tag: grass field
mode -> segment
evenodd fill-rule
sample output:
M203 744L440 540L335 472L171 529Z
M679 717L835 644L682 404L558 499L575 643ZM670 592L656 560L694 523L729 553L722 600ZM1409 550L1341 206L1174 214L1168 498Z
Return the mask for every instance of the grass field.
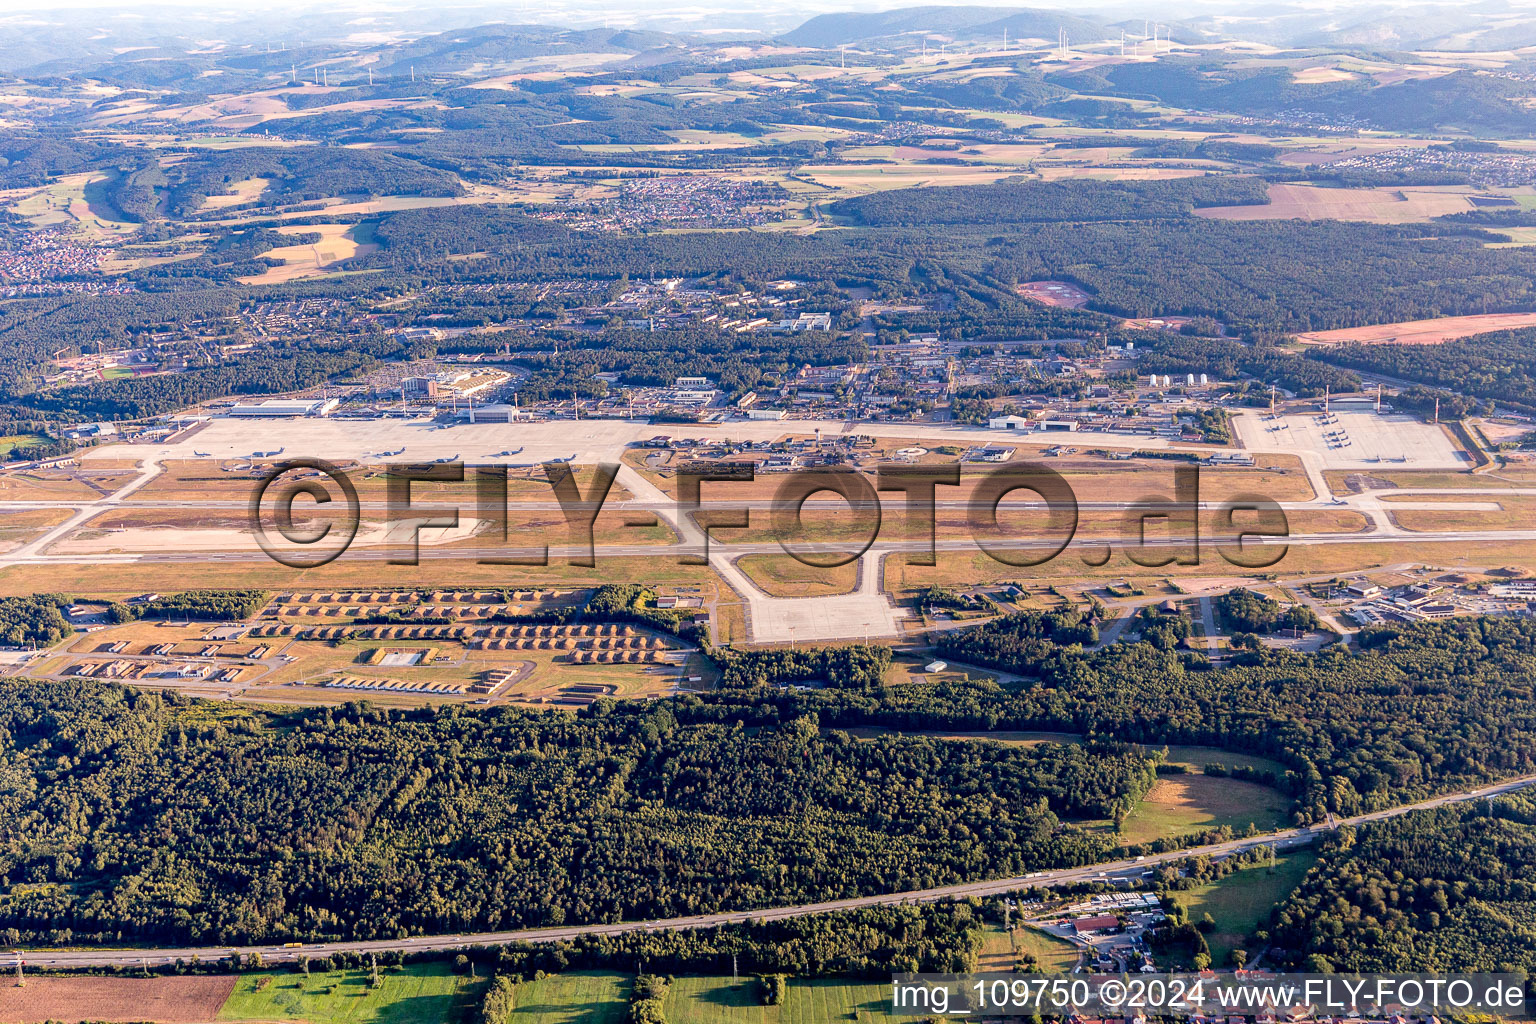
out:
M94 489L80 477L65 470L36 470L23 472L11 472L0 476L0 500L13 501L69 501L76 500L93 501L101 498L101 492ZM125 484L129 477L121 477Z
M383 982L376 990L368 987L366 970L314 972L308 977L292 972L243 975L218 1016L220 1021L302 1021L306 1024L453 1024L471 1021L483 984L453 973L447 964L429 964L382 970Z
M1415 542L1411 544L1386 542L1291 544L1277 563L1267 568L1247 570L1228 564L1214 550L1213 538L1202 537L1201 565L1170 565L1158 568L1154 579L1170 578L1189 586L1201 578L1217 579L1235 586L1249 580L1288 574L1340 574L1371 571L1386 566L1409 564L1459 569L1510 566L1536 572L1536 544L1519 541ZM939 551L935 567L911 565L901 558L887 559L885 585L890 592L932 586L976 586L1015 581L1031 587L1047 584L1061 585L1081 581L1147 579L1153 571L1132 564L1118 548L1104 566L1086 564L1089 547L1075 545L1052 561L1032 567L1011 567L981 552Z
M1139 843L1226 825L1242 832L1250 823L1262 830L1270 830L1288 822L1291 802L1280 792L1261 785L1222 777L1190 774L1160 778L1142 801L1126 819L1121 828L1122 839L1128 843Z
M0 455L7 455L15 448L22 445L41 443L47 441L45 437L35 434L14 434L0 437Z
M1165 460L1141 459L1117 460L1076 454L1051 460L1050 467L1066 478L1079 502L1132 501L1171 493L1175 472ZM1259 493L1278 501L1305 501L1316 497L1299 460L1293 456L1260 453L1255 468L1201 468L1199 480L1202 501L1224 501L1241 494ZM872 466L893 457L900 450L918 446L928 451L916 461L921 465L946 465L954 462L961 449L951 446L952 454L942 451L954 441L924 439L916 434L908 437L880 438L876 445L860 452L861 468L873 485ZM676 465L685 459L671 454L628 452L622 458L670 497L676 494ZM706 490L706 502L772 498L786 480L766 473L749 482L710 483ZM940 502L957 502L972 499L976 485L997 467L981 470L966 464L958 487L941 486L935 495ZM889 493L881 497L884 518L893 521L901 519L901 497ZM1011 462L1033 461L1038 457L1039 446L1018 444ZM762 513L753 513L753 527L762 526ZM1019 491L1018 500L1033 500L1029 494ZM814 496L817 502L834 497L825 494ZM784 437L794 439L804 436L790 432Z
M643 580L650 584L713 585L718 581L709 567L679 565L675 556L606 558L600 555L594 568L571 566L552 559L549 566L486 565L470 559L423 559L419 566L387 565L382 559L345 557L319 569L291 569L258 555L249 561L213 561L196 564L146 563L16 565L0 569L0 595L56 591L124 597L147 591L175 591L187 589L188 573L195 572L198 586L214 589L284 588L317 589L524 586L546 587L593 586L617 580Z
M1392 471L1326 471L1325 476L1334 491L1348 492L1350 477L1368 477L1377 488L1460 489L1470 488L1479 490L1503 488L1536 488L1536 466L1528 463L1511 463L1488 472L1414 470ZM1406 496L1400 495L1386 500L1412 500Z
M1178 894L1178 899L1190 909L1191 919L1198 921L1204 913L1210 913L1216 924L1215 930L1206 937L1211 948L1213 965L1224 967L1233 948L1245 948L1251 953L1256 950L1250 939L1254 930L1264 924L1272 908L1296 887L1317 859L1311 851L1301 851L1277 858L1275 868L1251 867L1213 883Z
M887 1011L890 989L887 983L838 980L791 980L786 1001L780 1006L763 1006L758 999L755 980L744 977L738 982L725 977L679 977L674 981L664 1007L668 1024L828 1024L835 1021L869 1024L890 1019L917 1019L912 1017L892 1017ZM516 1024L620 1024L625 1020L632 975L593 971L558 975L518 986L512 1021Z
M0 513L0 552L11 551L39 537L49 529L66 521L73 512L68 508L52 508Z
M1219 764L1231 769L1246 768L1273 773L1277 777L1284 777L1285 767L1273 760L1257 755L1229 751L1214 747L1169 745L1168 749L1168 763L1187 766L1195 771L1201 771L1206 764Z
M1071 971L1079 959L1078 950L1065 940L1026 926L1014 927L1010 933L997 925L989 925L986 930L983 947L978 957L978 971L1013 971L1021 958L1027 954L1034 957L1036 966L1040 971L1066 973Z
M511 1019L520 1024L620 1024L626 1016L628 990L632 982L631 976L608 972L588 972L584 971L553 976L519 985L515 991L515 1010Z

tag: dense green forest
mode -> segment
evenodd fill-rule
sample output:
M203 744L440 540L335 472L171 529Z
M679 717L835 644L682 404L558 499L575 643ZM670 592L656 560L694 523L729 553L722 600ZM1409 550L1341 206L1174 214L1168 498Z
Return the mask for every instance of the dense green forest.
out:
M1448 125L1516 136L1531 131L1533 120L1527 100L1533 92L1530 83L1481 75L1465 70L1427 79L1409 79L1379 86L1357 78L1329 84L1298 84L1289 68L1229 66L1219 60L1193 56L1072 73L1066 72L1046 76L1050 82L1093 94L1154 99L1179 107L1257 115L1289 113L1359 121L1380 128L1428 132Z
M278 713L229 712L100 683L3 683L0 730L9 780L0 807L13 826L0 846L0 932L29 941L114 941L125 936L212 942L389 935L662 916L898 890L1084 862L1107 855L1114 837L1072 823L1124 817L1152 782L1158 747L1178 742L1265 753L1288 768L1276 784L1295 795L1301 820L1356 813L1535 769L1531 691L1536 625L1525 619L1458 620L1364 631L1359 651L1247 651L1225 670L1153 639L1085 654L1074 643L1092 634L1082 618L1013 616L976 628L963 656L1021 673L1022 683L952 682L875 686L856 647L801 668L794 659L737 664L732 688L653 704L602 702L574 714L446 708L384 711L359 705ZM895 730L1048 729L1087 736L1086 744L1045 744L1031 749L896 735ZM894 730L876 740L855 740L839 730L859 726ZM815 670L831 677L823 688L784 687Z
M1301 820L1319 820L1328 812L1351 814L1391 806L1406 799L1536 770L1536 755L1522 737L1536 737L1531 680L1536 677L1536 623L1522 619L1461 619L1363 630L1358 651L1334 646L1308 656L1263 648L1237 655L1231 668L1213 668L1203 655L1176 650L1177 634L1160 643L1156 618L1139 626L1148 642L1116 645L1086 655L1051 638L1064 627L1067 644L1082 635L1080 626L1031 612L946 634L939 653L1021 674L1027 682L1008 686L977 682L897 687L873 697L844 690L787 693L776 699L780 715L815 713L825 726L875 723L905 729L1051 729L1142 745L1197 744L1264 753L1286 765ZM726 692L712 701L722 721L737 698Z
M1152 762L1133 753L1049 744L1024 753L1000 746L890 737L872 743L821 732L812 714L751 725L690 720L668 704L602 702L574 716L500 709L480 715L453 708L390 712L353 705L280 714L222 712L100 683L0 682L0 741L8 784L0 792L0 816L10 824L0 839L0 934L25 942L118 941L125 937L227 942L384 936L666 916L899 890L1089 861L1106 853L1106 838L1062 820L1107 818L1133 805L1153 779Z
M1093 296L1091 308L1123 316L1208 315L1240 332L1318 330L1460 313L1490 312L1536 305L1536 253L1520 248L1486 249L1478 229L1298 221L1247 223L1188 218L1186 230L1170 230L1154 221L954 225L939 236L928 230L888 227L809 235L708 232L641 237L552 232L545 224L511 219L499 248L472 262L444 264L436 254L474 250L473 213L462 210L411 214L408 228L394 225L404 214L393 214L379 226L383 237L412 238L411 244L390 245L358 262L410 276L472 281L574 277L614 279L644 267L669 276L708 277L725 269L754 280L798 279L907 289L915 269L930 266L985 282L1006 293L1016 282L1063 278L1082 284Z
M1359 828L1344 828L1324 842L1321 858L1299 888L1279 905L1270 935L1277 962L1304 970L1383 972L1417 971L1530 973L1536 965L1536 802L1526 794L1514 794L1493 801L1417 812Z
M38 594L24 597L0 597L0 642L7 646L16 647L35 645L41 647L49 646L73 634L74 630L63 613L71 601L67 596L56 594Z
M1283 607L1278 601L1246 588L1237 588L1214 599L1215 610L1229 629L1246 633L1267 634L1280 629L1316 629L1321 623L1315 612L1301 604Z
M1312 350L1311 358L1367 372L1375 372L1424 384L1452 388L1466 396L1490 400L1527 411L1536 411L1536 329L1523 329L1489 333L1429 346L1345 344Z
M830 212L868 226L904 226L954 224L1005 224L1025 222L1067 222L1181 219L1200 207L1267 204L1267 182L1255 177L1207 176L1153 181L1100 182L1088 180L902 189L879 192L829 205Z

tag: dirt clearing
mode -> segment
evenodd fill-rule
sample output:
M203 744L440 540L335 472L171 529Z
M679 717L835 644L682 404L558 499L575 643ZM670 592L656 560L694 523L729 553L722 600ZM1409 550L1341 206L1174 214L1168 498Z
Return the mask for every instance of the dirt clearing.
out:
M1050 306L1073 308L1081 308L1088 303L1090 296L1076 285L1061 281L1037 281L1018 284L1018 292L1023 297Z

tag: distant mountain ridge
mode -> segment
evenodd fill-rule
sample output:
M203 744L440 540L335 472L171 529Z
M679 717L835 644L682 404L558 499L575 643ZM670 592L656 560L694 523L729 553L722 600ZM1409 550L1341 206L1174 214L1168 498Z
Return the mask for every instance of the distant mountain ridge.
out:
M1106 22L1052 10L977 6L921 6L867 13L839 13L819 15L779 38L788 43L800 46L830 47L889 37L928 32L966 39L996 37L1000 39L1006 27L1010 38L1038 38L1055 39L1059 29L1065 28L1069 35L1086 42L1107 39L1109 30Z

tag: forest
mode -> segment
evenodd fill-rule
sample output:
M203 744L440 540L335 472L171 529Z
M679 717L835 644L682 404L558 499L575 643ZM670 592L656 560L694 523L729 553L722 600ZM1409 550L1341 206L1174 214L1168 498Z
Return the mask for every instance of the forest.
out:
M10 784L0 791L0 814L10 824L0 842L0 938L22 942L116 942L128 938L221 943L377 937L670 916L897 890L1092 861L1106 852L1106 837L1070 822L1108 817L1134 804L1154 779L1152 761L1142 755L1049 744L1022 753L1000 746L908 737L862 741L820 729L813 714L757 726L682 720L670 705L603 701L572 716L499 708L477 715L451 706L400 712L353 705L278 713L223 710L105 684L0 681L0 748Z
M1434 971L1531 973L1536 964L1536 800L1519 792L1492 800L1417 812L1356 829L1347 826L1325 840L1319 862L1276 911L1269 935L1278 963L1306 971L1419 972Z
M1024 678L1008 685L975 680L877 685L879 663L856 648L814 655L775 651L724 667L737 681L723 690L651 703L601 701L574 713L342 707L209 713L211 706L101 683L0 682L0 748L14 784L0 792L0 813L16 825L0 841L0 934L24 941L117 941L123 937L222 942L361 937L655 917L908 889L1093 861L1110 853L1115 835L1082 826L1128 814L1152 783L1163 744L1192 744L1265 754L1287 768L1273 783L1296 798L1297 821L1357 813L1536 770L1531 681L1536 675L1536 622L1515 619L1453 620L1363 631L1358 651L1240 651L1228 669L1154 639L1156 615L1141 627L1148 640L1084 653L1092 622L1079 616L1011 616L977 628L959 650L967 663L995 663ZM1051 730L1084 739L1025 748L899 735L900 731ZM785 687L815 671L826 677L821 688ZM612 594L610 603L633 608L637 594Z
M1098 641L1098 629L1091 618L1078 610L1053 613L1021 612L1001 616L973 629L944 631L938 635L934 650L942 657L1017 671L1029 671L1052 649L1074 644L1090 645Z
M1426 79L1408 79L1380 86L1356 79L1323 84L1299 84L1288 68L1239 67L1200 55L1185 58L1046 76L1048 82L1102 95L1157 99L1175 106L1256 115L1300 112L1365 123L1380 128L1428 132L1447 125L1497 135L1519 136L1532 130L1532 114L1525 101L1533 92L1529 83L1491 77L1466 70Z
M1372 345L1352 343L1315 349L1309 354L1311 358L1362 371L1380 373L1428 385L1451 389L1473 398L1485 399L1528 412L1536 410L1536 329L1522 329L1488 333L1428 346Z
M1302 605L1283 606L1276 600L1246 588L1237 588L1215 598L1214 607L1221 620L1233 631L1255 634L1268 634L1280 629L1314 629L1319 627L1320 621L1314 611Z
M1159 615L1138 625L1145 641L1086 652L1051 641L1049 616L1033 622L1009 617L968 630L949 631L938 653L966 663L997 667L1025 677L1018 685L973 681L903 685L872 694L836 688L775 693L724 690L694 711L720 721L769 714L760 701L772 701L773 720L813 713L825 727L879 726L913 730L1050 730L1153 750L1164 744L1192 744L1259 753L1285 764L1288 777L1278 782L1295 797L1298 822L1385 808L1416 798L1536 770L1532 679L1536 679L1536 623L1524 619L1466 618L1362 630L1358 651L1332 646L1311 655L1261 648L1236 654L1230 668L1214 668L1202 653L1177 650L1178 630L1162 637ZM1175 615L1168 619L1187 631L1187 618ZM1083 628L1069 623L1068 641Z
M1187 230L1170 231L1156 221L955 224L940 234L922 228L878 227L810 235L710 232L640 236L568 233L510 216L497 249L474 261L444 262L440 254L471 250L456 234L467 215L435 212L398 226L396 213L381 222L380 235L413 241L386 246L356 264L443 282L577 278L614 280L644 268L665 276L708 277L726 270L742 278L766 281L787 278L907 290L917 268L936 267L1007 293L1019 282L1055 279L1074 281L1093 295L1089 308L1118 316L1209 315L1239 334L1319 330L1436 316L1524 309L1536 301L1536 254L1525 248L1486 249L1482 229L1450 225L1379 225L1333 221L1233 222L1190 217Z
M0 644L11 647L34 646L45 647L74 634L74 629L63 613L71 602L68 597L58 594L36 594L28 596L0 598Z
M1004 224L1028 222L1067 222L1181 219L1198 207L1268 204L1267 183L1258 177L1230 176L1206 176L1165 180L1106 182L1087 180L902 189L879 192L830 204L830 212L866 226L908 226L953 224Z
M262 178L272 198L294 203L342 195L403 195L456 196L464 192L454 174L388 153L336 147L307 148L252 147L227 150L194 149L178 160L161 164L158 158L140 155L141 165L127 173L119 174L107 188L107 195L117 208L139 222L163 217L186 218L197 213L209 196L226 193L243 180Z

